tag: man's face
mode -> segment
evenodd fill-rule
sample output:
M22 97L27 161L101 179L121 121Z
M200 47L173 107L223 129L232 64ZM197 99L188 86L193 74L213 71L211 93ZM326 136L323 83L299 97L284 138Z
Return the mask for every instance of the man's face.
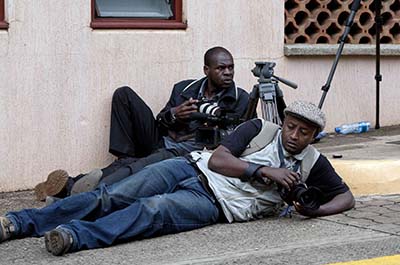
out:
M210 65L204 67L204 71L205 75L209 78L210 85L211 85L216 89L225 88L229 88L233 82L234 72L234 66L233 59L231 55L224 52L219 52L210 59Z
M289 114L285 118L284 123L282 129L282 144L286 151L294 155L300 153L305 148L313 141L317 128L311 124L304 121L293 116Z

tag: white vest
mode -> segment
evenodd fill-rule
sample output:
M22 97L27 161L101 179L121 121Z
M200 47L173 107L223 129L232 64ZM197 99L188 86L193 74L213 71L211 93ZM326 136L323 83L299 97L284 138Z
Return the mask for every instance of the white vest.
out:
M207 165L211 156L211 152L199 151L195 151L190 154L197 161L197 165L208 179L209 185L218 201L226 217L229 222L238 221L248 221L254 219L258 219L273 214L275 209L279 208L282 202L275 183L271 185L267 185L256 182L242 182L239 178L224 176L209 169ZM248 148L239 159L271 167L280 168L280 162L278 152L278 140L281 134L280 130L276 125L269 122L263 121L263 127L257 136L253 138ZM309 145L304 149L300 155L303 159L301 161L300 170L304 182L307 178L311 169L317 160L320 154L314 147ZM285 167L290 168L291 161L285 159Z

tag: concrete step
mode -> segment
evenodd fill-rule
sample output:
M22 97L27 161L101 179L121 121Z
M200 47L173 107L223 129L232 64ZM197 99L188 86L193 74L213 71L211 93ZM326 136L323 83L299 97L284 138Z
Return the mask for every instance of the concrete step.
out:
M336 170L350 187L355 195L390 194L400 194L400 126L390 126L360 134L341 135L335 134L330 134L314 146L329 159Z

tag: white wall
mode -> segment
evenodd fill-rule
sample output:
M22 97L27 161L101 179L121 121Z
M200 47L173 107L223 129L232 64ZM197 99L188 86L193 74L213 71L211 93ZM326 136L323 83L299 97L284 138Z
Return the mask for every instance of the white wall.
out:
M297 98L309 99L317 103L321 95L320 87L325 83L334 57L287 58L283 55L284 1L249 0L185 0L185 14L189 27L185 30L94 30L90 29L90 0L54 1L50 0L30 1L7 0L6 12L9 30L0 32L0 191L6 191L31 188L40 181L45 179L49 171L59 168L66 169L73 175L106 165L114 158L107 153L111 97L114 89L125 84L133 87L153 109L156 114L167 100L173 84L181 79L202 77L203 53L214 45L226 46L235 57L236 71L236 83L249 91L256 81L250 72L256 60L268 60L277 62L275 74L299 83L299 89L295 91L283 86L288 103ZM324 107L328 114L328 131L341 122L364 120L374 120L375 85L374 76L374 61L372 57L344 57L340 62ZM383 81L381 125L400 124L398 97L400 93L396 86L398 82L396 67L400 64L396 58L385 58L382 62Z

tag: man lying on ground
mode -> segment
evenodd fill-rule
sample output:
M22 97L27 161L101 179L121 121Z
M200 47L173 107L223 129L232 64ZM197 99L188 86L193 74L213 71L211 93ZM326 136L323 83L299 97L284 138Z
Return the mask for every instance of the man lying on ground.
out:
M212 153L195 151L186 157L177 157L154 164L119 182L109 186L104 184L93 191L70 196L41 209L27 209L16 212L8 212L4 217L0 217L0 242L15 238L44 236L46 249L54 255L60 255L85 249L91 249L113 245L117 243L191 230L210 225L222 220L231 221L248 221L272 215L282 206L282 196L302 215L312 217L329 215L339 213L354 207L354 198L348 187L336 173L327 159L310 144L314 138L325 126L325 115L314 104L297 101L287 107L285 111L286 117L281 130L272 124L258 119L254 119L240 125L231 135L224 139L219 147ZM301 182L318 191L318 195L313 198L316 202L310 205L306 199L288 195L297 189Z

